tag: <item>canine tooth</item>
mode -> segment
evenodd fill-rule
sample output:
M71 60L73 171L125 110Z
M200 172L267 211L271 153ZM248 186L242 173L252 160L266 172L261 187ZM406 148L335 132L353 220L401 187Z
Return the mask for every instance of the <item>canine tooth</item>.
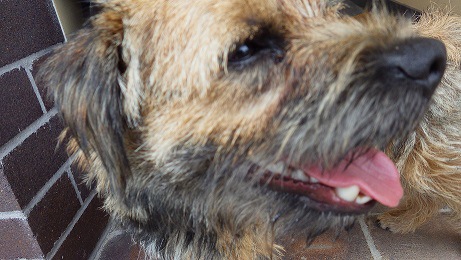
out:
M357 185L353 185L348 187L343 187L339 188L339 187L335 189L337 196L346 201L353 202L357 197L360 191L359 187Z
M296 170L292 172L291 177L292 178L296 180L298 180L304 182L309 182L309 177L305 175L303 171L299 170Z
M319 180L313 177L310 177L310 182L313 183L319 183Z
M358 204L364 204L372 200L372 198L368 196L364 195L362 195L364 196L360 195L356 198L355 202Z
M274 173L283 173L285 169L285 164L283 162L279 162L274 164L270 164L265 168L268 170Z

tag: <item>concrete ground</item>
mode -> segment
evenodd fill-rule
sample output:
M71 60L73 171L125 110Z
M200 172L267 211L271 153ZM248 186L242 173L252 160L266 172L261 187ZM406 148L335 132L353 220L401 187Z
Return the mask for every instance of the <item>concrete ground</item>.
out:
M306 248L302 242L293 240L293 243L298 245L288 252L286 259L396 259L414 260L431 259L461 259L461 236L450 230L445 221L446 216L442 214L437 218L423 226L413 234L401 235L393 234L376 226L374 220L374 216L367 218L361 218L352 230L347 233L343 233L335 242L334 238L334 234L330 233L325 234L318 238L313 244Z
M317 238L310 246L306 246L304 237L282 239L281 242L286 246L285 259L337 259L352 260L371 259L375 260L384 259L422 260L426 259L449 260L461 259L461 236L453 231L445 221L447 213L442 213L437 217L412 234L402 235L393 234L376 226L373 221L373 217L359 219L352 230L343 233L336 239L334 233L326 233ZM114 227L110 227L101 241L99 249L94 255L96 260L130 260L147 259L141 248L133 242L128 234Z

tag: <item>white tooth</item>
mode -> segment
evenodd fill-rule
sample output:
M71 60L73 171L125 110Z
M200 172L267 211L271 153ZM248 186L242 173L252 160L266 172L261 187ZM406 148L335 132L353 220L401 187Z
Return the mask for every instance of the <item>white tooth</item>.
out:
M351 186L342 188L336 188L336 194L342 199L346 201L353 202L357 197L360 191L359 187L356 185Z
M272 172L273 173L283 173L285 169L285 164L283 162L279 162L277 163L268 165L266 168L268 170Z
M310 180L308 176L304 174L304 172L300 170L294 170L296 171L292 172L291 177L292 178L296 180L298 180L304 182L309 182L309 180Z
M313 183L319 183L319 180L313 177L310 177L310 182Z
M355 202L358 204L364 204L372 200L372 198L368 196L364 195L360 195L356 198Z

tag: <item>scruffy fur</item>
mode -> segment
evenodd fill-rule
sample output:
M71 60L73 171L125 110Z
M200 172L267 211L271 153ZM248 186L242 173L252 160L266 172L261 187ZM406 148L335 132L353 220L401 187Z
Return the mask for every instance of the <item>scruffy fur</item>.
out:
M454 229L461 233L461 17L436 10L422 16L419 22L415 27L419 34L430 37L439 39L444 42L447 48L449 64L442 82L434 94L432 103L424 118L414 133L412 133L404 145L395 151L399 155L396 159L397 165L401 173L405 196L398 207L383 214L378 217L381 226L397 233L405 233L412 232L438 214L441 208L448 206L451 211L451 223Z
M304 0L170 0L114 0L101 3L102 12L91 19L89 25L56 51L47 64L43 77L47 82L66 127L63 138L68 137L68 149L88 175L88 182L95 181L97 190L104 199L106 209L114 219L129 229L151 257L163 259L232 259L275 258L283 255L283 248L276 242L278 237L295 232L302 234L309 240L328 229L342 230L353 225L355 214L316 210L305 197L271 190L260 181L265 166L283 159L295 165L320 164L327 169L336 165L351 152L359 155L370 149L385 149L393 145L415 146L414 155L423 137L405 142L426 111L433 89L396 86L378 70L376 57L386 52L398 43L436 31L451 38L459 20L429 21L430 16L425 16L416 30L410 21L376 10L358 19L340 15L341 4L336 1ZM443 93L458 87L458 39L440 37L449 47L451 61L447 76L431 111L443 114L440 127L453 126L453 129L437 130L428 115L417 134L428 128L436 133L457 134L456 127L438 106L448 109L453 100ZM437 155L455 159L456 147ZM447 145L437 141L435 148Z

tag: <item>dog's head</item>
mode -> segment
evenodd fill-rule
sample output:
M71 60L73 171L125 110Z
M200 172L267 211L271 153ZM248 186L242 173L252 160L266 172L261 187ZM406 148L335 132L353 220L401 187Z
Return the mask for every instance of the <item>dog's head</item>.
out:
M132 221L143 239L154 242L160 251L174 253L178 242L183 249L197 244L214 252L234 254L237 248L247 248L247 252L266 254L273 249L261 248L273 235L295 228L311 237L333 226L348 226L353 220L353 215L368 210L375 200L389 206L396 206L402 194L397 171L382 151L391 143L404 138L418 122L444 72L446 55L443 44L435 40L419 38L408 21L377 12L356 19L339 15L339 4L315 0L256 1L252 0L191 1L115 0L102 5L102 12L92 19L89 26L60 48L49 61L46 78L71 138L69 146L88 169L90 177L97 180L99 191L105 196L107 209L127 223ZM226 246L232 240L236 247Z

